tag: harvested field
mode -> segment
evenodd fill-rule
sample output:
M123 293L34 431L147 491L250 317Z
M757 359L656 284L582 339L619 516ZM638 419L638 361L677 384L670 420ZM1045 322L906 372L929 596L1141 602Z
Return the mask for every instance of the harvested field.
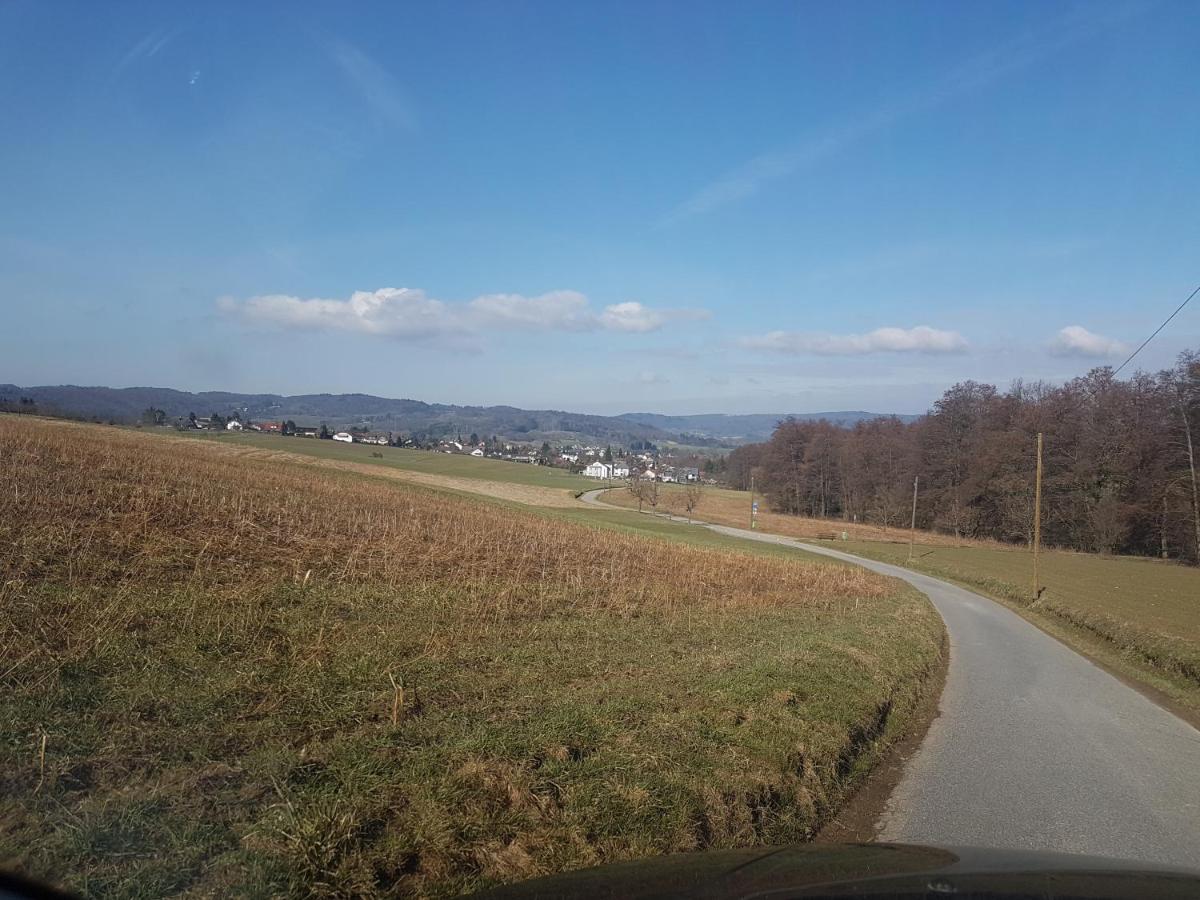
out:
M167 441L126 431L0 416L0 718L0 862L92 895L133 896L192 894L442 895L597 862L673 851L804 840L831 814L901 724L940 654L941 623L918 594L862 570L686 546L593 528L344 470L292 465L205 442Z

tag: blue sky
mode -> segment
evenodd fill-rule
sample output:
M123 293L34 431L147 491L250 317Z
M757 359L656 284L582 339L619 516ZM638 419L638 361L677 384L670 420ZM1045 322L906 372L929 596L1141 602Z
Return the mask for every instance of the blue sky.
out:
M0 381L287 392L357 391L438 401L617 412L798 412L850 408L919 413L956 380L1064 379L1121 359L1200 282L1200 20L1192 3L754 3L166 4L34 3L0 4L0 305ZM1188 307L1137 361L1153 370L1200 341L1200 307Z

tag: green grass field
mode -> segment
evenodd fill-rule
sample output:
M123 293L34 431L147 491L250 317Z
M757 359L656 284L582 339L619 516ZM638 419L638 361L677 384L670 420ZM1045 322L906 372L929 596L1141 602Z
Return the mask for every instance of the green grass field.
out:
M597 481L556 468L456 454L359 444L348 444L327 440L247 433L170 432L198 439L359 463L377 464L407 470L454 477L497 481L577 491L598 487ZM372 457L372 453L382 453L382 458Z

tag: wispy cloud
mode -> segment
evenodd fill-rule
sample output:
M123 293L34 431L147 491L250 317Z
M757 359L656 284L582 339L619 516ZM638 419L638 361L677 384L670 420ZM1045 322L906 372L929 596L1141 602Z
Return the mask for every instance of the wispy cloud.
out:
M122 72L140 60L153 58L177 37L183 29L177 28L173 29L155 28L148 32L130 48L114 66L110 74L110 81L120 76Z
M1089 5L1055 20L1050 26L1007 40L951 69L932 82L873 109L861 110L858 115L827 127L823 132L808 135L785 147L759 154L701 189L660 219L659 226L667 226L698 215L703 215L758 193L765 185L798 172L900 122L991 85L1067 47L1130 18L1143 8L1135 4L1097 12Z
M966 339L957 332L937 329L922 325L909 328L883 327L864 334L837 335L822 333L775 331L763 335L743 338L739 342L743 347L796 355L853 356L886 353L946 354L963 352L969 347Z
M336 41L328 45L329 56L362 98L375 117L386 125L412 131L417 130L417 119L413 108L399 82L377 61L359 48L344 41Z
M1048 347L1053 355L1067 357L1108 358L1121 356L1129 352L1130 346L1124 342L1092 332L1080 325L1073 325L1062 328Z
M428 296L421 289L383 288L353 293L349 299L306 299L289 295L257 295L241 301L226 296L217 301L219 311L243 321L271 325L279 328L350 332L408 340L469 337L500 330L646 333L657 330L669 321L689 319L704 315L703 311L687 309L653 309L633 300L594 310L585 295L571 290L555 291L531 297L515 294L486 294L464 303L445 302Z

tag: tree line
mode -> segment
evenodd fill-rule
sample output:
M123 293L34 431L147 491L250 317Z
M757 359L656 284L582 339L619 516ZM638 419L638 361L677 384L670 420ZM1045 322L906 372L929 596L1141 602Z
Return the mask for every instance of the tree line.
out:
M1197 562L1200 557L1200 487L1196 481L1200 438L1200 353L1188 351L1169 370L1120 379L1106 366L1061 385L1017 381L1004 393L993 386L969 381L951 386L924 417L907 424L894 417L867 420L848 430L823 421L782 420L768 441L736 448L728 457L726 478L735 488L748 489L753 481L775 511L895 526L909 525L914 479L919 479L916 526L962 537L1026 543L1032 541L1036 434L1044 433L1042 535L1047 544L1085 551L1160 556Z

